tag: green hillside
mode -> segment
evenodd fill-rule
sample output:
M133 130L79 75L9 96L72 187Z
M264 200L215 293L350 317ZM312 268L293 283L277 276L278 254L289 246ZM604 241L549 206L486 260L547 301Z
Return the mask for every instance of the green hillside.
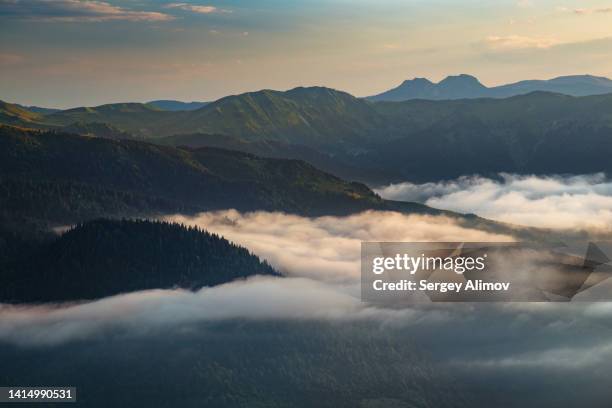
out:
M66 125L76 122L104 122L140 137L157 138L174 134L195 132L230 135L251 140L267 139L289 141L315 146L353 147L370 142L373 136L381 137L385 134L376 130L385 128L385 124L380 114L375 111L370 103L345 93L327 88L315 87L311 88L298 88L285 92L267 90L226 97L211 103L199 109L190 111L162 111L149 104L114 104L88 108L79 108L58 112L44 117L48 124L53 126Z
M466 174L493 174L501 172L528 173L573 173L612 172L609 158L612 153L612 95L577 97L541 92L504 99L482 99L439 101L416 100L403 102L381 102L367 104L367 113L356 115L366 121L352 120L353 131L349 132L333 131L323 144L311 144L312 139L302 134L288 143L304 145L319 154L291 149L270 148L267 138L277 138L275 132L258 127L249 134L250 128L230 129L211 125L223 117L231 117L227 111L216 110L217 119L206 119L211 131L217 130L223 134L242 134L241 143L224 140L232 148L277 157L299 157L342 177L378 184L401 180L435 180L452 178ZM161 139L165 142L195 145L211 142L202 141L207 137L182 135ZM332 117L326 117L330 124L343 123L334 118L346 118L345 113L332 112ZM245 120L241 117L233 122L238 127ZM309 101L308 97L302 95L300 100ZM216 104L212 104L205 109L213 109ZM361 136L342 137L349 134ZM331 156L334 164L328 163Z
M43 115L29 110L19 105L0 101L0 124L6 124L20 126L30 126L43 121Z
M86 124L91 123L105 123L123 131L135 134L141 137L157 137L156 129L158 125L174 115L172 112L167 112L148 104L134 103L119 103L117 104L108 104L95 107L82 107L60 111L49 115L45 115L45 123L50 126L55 127L60 127L78 123Z
M382 119L369 103L345 93L326 88L298 88L285 92L272 91L268 90L227 97L210 104L185 116L185 121L171 133L197 132L226 134L249 139L267 139L300 142L309 145L340 145L353 146L369 142L374 135L376 128L384 126Z

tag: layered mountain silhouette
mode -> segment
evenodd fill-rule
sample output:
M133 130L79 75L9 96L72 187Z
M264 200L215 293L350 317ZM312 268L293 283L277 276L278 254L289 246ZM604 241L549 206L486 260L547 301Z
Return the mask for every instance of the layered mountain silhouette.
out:
M225 97L196 110L186 111L166 111L149 104L127 103L75 108L44 116L45 127L58 128L75 123L107 123L140 138L154 139L177 134L199 133L231 135L251 140L279 140L313 146L338 144L344 147L356 147L368 142L370 137L380 138L382 133L375 130L385 130L383 119L370 103L344 92L322 87L296 88L285 92L266 90ZM21 125L30 126L31 122L24 121ZM20 124L15 120L10 124Z
M368 168L394 170L401 173L403 179L429 181L454 178L466 174L493 175L500 172L524 174L587 174L601 172L612 174L609 158L612 154L610 139L612 132L612 121L608 112L612 102L612 94L583 97L575 97L542 92L501 99L485 99L442 101L429 101L417 100L398 103L383 102L380 109L398 129L398 136L379 144L363 154L350 157L353 164Z
M476 77L468 75L462 74L457 76L450 76L446 78L438 83L434 83L425 78L416 78L411 80L407 80L397 87L382 93L367 98L373 101L402 101L412 99L430 99L437 100L486 97L487 88L481 84Z
M476 78L470 75L463 74L455 76L449 76L438 83L434 83L424 78L417 78L405 81L397 87L387 91L367 98L372 101L402 101L414 99L440 100L457 99L466 99L487 97L492 98L504 98L539 91L544 91L564 94L574 96L582 96L612 93L612 80L607 78L588 75L579 75L558 77L548 80L529 80L493 87L486 87Z
M548 174L557 173L575 174L597 172L611 173L609 135L612 131L609 109L612 93L579 97L541 91L505 98L486 98L439 100L416 99L400 102L373 102L328 88L295 88L285 92L265 90L226 97L192 111L166 111L148 104L128 103L76 108L45 115L8 103L0 104L0 123L29 128L46 129L102 138L144 140L163 145L196 148L209 146L241 151L272 158L301 159L345 179L377 184L406 180L438 180L468 174L492 174L503 172ZM442 82L447 91L477 94L490 91L473 77L456 76ZM548 82L569 86L577 82L567 78ZM429 87L423 79L415 85Z
M112 140L59 133L27 130L0 125L0 216L6 218L38 219L57 224L68 224L97 217L138 216L165 213L186 213L233 208L243 211L264 210L285 212L306 215L342 215L372 209L434 214L448 213L414 203L400 203L383 200L365 185L346 181L322 171L303 161L263 158L246 153L210 147L195 149L160 146L134 140Z
M542 91L502 99L484 98L436 101L419 99L400 102L374 102L328 88L314 87L280 92L267 90L226 97L195 110L164 110L151 104L125 103L71 109L47 114L33 111L15 104L0 102L0 164L0 271L37 271L44 264L57 271L72 271L64 281L84 282L89 279L85 270L95 270L96 279L104 271L106 255L96 256L78 245L88 243L96 249L95 238L119 231L120 236L100 245L101 249L136 230L135 238L153 236L148 242L172 242L188 233L174 227L151 227L92 224L57 241L49 237L49 227L85 222L98 218L146 217L234 208L241 211L278 211L309 216L345 215L368 210L386 210L424 214L446 214L469 228L543 238L542 232L525 229L520 231L472 216L436 210L423 205L383 200L364 184L344 180L361 180L373 182L439 180L467 174L524 173L532 174L612 172L610 143L612 94L576 97ZM66 293L55 287L52 299L94 298L131 290L172 286L190 287L219 283L189 275L183 286L182 277L156 270L153 274L163 282L153 286L147 274L153 267L145 261L133 266L125 256L115 269L139 276L135 285L127 281L116 287L101 283L100 291L88 293L85 285ZM476 79L461 76L442 81L449 92L489 92ZM22 298L17 286L4 299L46 300L43 287L30 299ZM173 249L178 265L187 261L188 268L208 267ZM65 258L55 259L52 254L65 252ZM22 275L31 281L35 275ZM195 234L193 240L205 239Z

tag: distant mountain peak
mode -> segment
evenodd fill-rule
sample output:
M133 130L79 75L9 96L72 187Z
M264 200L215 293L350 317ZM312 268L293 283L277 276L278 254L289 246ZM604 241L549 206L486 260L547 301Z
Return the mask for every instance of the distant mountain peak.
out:
M298 91L336 91L333 89L328 87L322 86L297 86L287 91L287 92Z
M426 78L417 77L410 80L406 80L402 82L402 84L398 87L394 90L403 89L409 89L421 91L421 90L428 89L436 85Z
M579 83L589 83L595 85L606 85L611 86L612 82L609 78L585 74L583 75L577 75L563 76L552 78L546 82L553 83L570 83L574 82Z
M480 97L485 96L484 93L488 88L481 83L476 77L465 74L460 74L453 76L448 76L436 85L438 93L441 97L446 97L446 99L454 99Z
M307 87L299 86L284 92L288 95L298 95L302 94L321 95L337 95L342 94L347 95L346 92L327 87L321 86L311 86Z
M560 76L553 78L550 80L565 79L586 79L597 80L612 81L608 78L600 76L597 76L589 74L575 74L577 75L572 75Z
M582 96L612 93L612 80L604 77L600 77L587 74L579 75L562 76L546 80L527 80L489 88L484 85L474 76L467 74L450 75L436 84L424 78L417 78L403 81L401 85L388 91L366 98L373 101L401 101L413 99L441 100L448 99L465 99L485 97L496 98L503 98L526 94L537 91L557 93L572 96Z
M469 97L482 97L484 92L487 88L475 77L467 74L457 74L459 75L448 76L438 83L434 83L426 78L415 78L411 80L405 80L399 86L381 94L367 98L375 101L400 101L410 99L457 99Z
M433 84L429 79L421 77L416 77L410 80L406 80L402 82L401 86L411 84L426 84L433 85Z
M451 75L447 76L444 80L440 81L441 82L452 80L469 79L471 80L478 81L478 80L475 76L467 74L465 74L461 73L463 74Z
M463 83L472 84L484 87L478 79L474 76L466 74L459 74L457 75L452 75L448 76L439 82L437 85L440 85L452 83Z

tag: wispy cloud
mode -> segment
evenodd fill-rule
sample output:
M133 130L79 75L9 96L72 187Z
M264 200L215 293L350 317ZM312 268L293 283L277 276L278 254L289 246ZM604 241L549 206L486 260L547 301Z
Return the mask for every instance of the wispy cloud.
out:
M560 6L559 11L566 12L570 12L577 15L584 15L602 13L611 13L612 11L612 7L590 8L573 8L573 9L565 7L561 7Z
M165 8L173 8L200 14L207 14L221 12L229 12L226 10L220 9L214 6L208 5L196 5L185 3L171 3L167 5L166 4Z
M455 241L492 242L513 241L510 236L485 232L462 225L462 221L442 216L407 215L394 212L369 211L345 217L326 217L310 218L280 213L259 212L247 213L240 213L234 210L202 213L194 217L177 215L165 217L165 220L199 227L223 236L245 247L264 258L280 271L292 276L354 283L359 282L360 270L360 246L362 241L432 241L451 242Z
M37 21L58 22L92 22L125 21L141 22L142 21L155 22L173 20L173 16L163 13L151 11L136 11L113 5L107 2L94 0L90 1L76 0L0 0L0 16L8 16Z
M0 53L0 66L4 66L13 65L17 64L23 61L24 59L21 55L6 53Z
M113 328L130 327L134 330L145 330L177 324L240 318L250 319L337 319L366 317L371 314L357 298L337 290L326 284L303 278L278 278L255 277L213 287L206 287L195 293L181 290L155 290L130 293L83 304L45 305L30 307L11 306L0 304L0 342L11 342L28 345L54 344L93 337ZM118 315L117 310L123 311Z
M517 2L517 6L521 8L526 8L533 7L533 2L530 0L518 0Z
M4 342L31 346L60 344L71 341L89 339L114 330L128 330L134 333L145 333L151 330L166 330L176 325L231 319L268 319L364 320L373 319L381 322L399 319L405 324L446 321L447 312L429 309L422 311L413 309L393 310L376 308L360 300L360 245L363 240L376 240L503 241L512 238L463 227L459 221L445 217L407 215L391 212L367 212L346 217L328 217L310 218L280 213L255 212L242 214L232 209L189 216L173 215L166 219L206 228L248 248L267 260L286 275L282 278L258 276L192 292L180 290L154 290L130 293L86 303L30 306L13 306L0 304L0 344Z
M486 38L486 43L489 48L497 50L535 49L546 49L559 44L559 42L552 38L536 37L532 37L517 35L512 35L508 36L490 36Z

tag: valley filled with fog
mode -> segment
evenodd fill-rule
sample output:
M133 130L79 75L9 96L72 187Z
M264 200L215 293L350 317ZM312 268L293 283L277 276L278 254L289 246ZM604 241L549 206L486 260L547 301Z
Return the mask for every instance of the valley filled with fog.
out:
M535 1L320 1L0 0L0 401L42 402L33 395L60 396L56 387L70 387L80 408L611 408L612 341L612 5L601 0Z
M421 202L436 208L466 213L473 213L485 218L524 226L565 230L584 230L593 233L608 234L612 232L612 182L602 173L578 176L530 176L510 174L501 174L496 179L479 176L466 176L454 180L417 184L409 182L392 184L377 188L376 192L386 199Z
M74 382L88 355L84 349L106 356L114 365L129 364L116 349L140 345L136 353L161 353L163 362L173 358L183 363L182 369L205 372L215 360L235 375L255 376L266 360L281 355L294 363L320 352L333 357L347 370L355 357L343 355L347 345L381 377L375 388L355 398L363 404L403 404L407 394L419 393L424 406L464 406L485 401L503 401L506 407L533 404L547 408L583 402L592 407L604 406L608 393L596 378L612 368L612 324L612 309L608 303L579 303L427 304L395 309L376 307L360 301L360 242L365 241L513 241L521 238L512 234L483 231L465 224L461 219L440 215L408 215L395 212L368 211L347 216L308 217L277 212L225 210L195 214L166 216L161 219L197 227L222 236L268 261L283 277L256 276L192 292L180 289L139 291L87 302L53 304L1 306L0 341L4 344L2 357L29 368L37 355L51 352L65 360L50 371L40 371L39 378L52 375ZM600 177L546 178L504 176L503 181L471 177L448 183L417 185L404 183L378 190L384 197L419 201L494 218L496 209L505 216L501 221L552 228L590 230L599 237L606 235L605 223L608 183ZM270 367L268 375L282 388L293 381L309 388L315 384L293 371L287 379ZM240 355L246 341L254 347L247 363L240 364L232 359L202 357L208 353ZM136 372L153 368L138 359L130 369ZM264 351L276 343L270 336L295 342ZM410 382L397 389L392 384L403 375ZM158 371L147 380L152 385L164 380ZM110 384L114 380L102 371L101 384ZM96 395L96 387L86 382L81 386ZM356 382L364 368L353 367ZM578 397L573 390L578 386L586 392ZM472 200L462 200L462 193L469 192ZM178 390L174 401L183 402ZM205 346L209 351L198 351L198 345ZM130 381L121 373L121 381ZM577 195L582 205L576 207Z

